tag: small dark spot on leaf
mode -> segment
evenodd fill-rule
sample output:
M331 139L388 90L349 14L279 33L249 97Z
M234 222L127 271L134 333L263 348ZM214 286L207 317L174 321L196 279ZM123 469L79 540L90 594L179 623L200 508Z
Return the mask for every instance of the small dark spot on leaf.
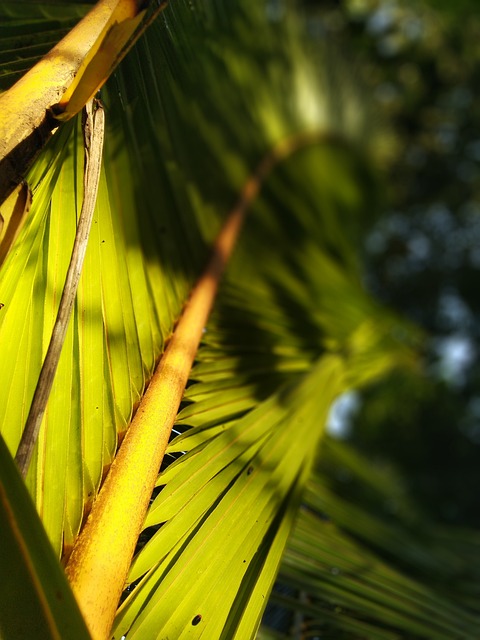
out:
M0 303L0 309L1 309L5 306L4 303Z
M249 475L253 472L254 468L253 466L249 466L247 470L247 475Z
M199 614L198 614L192 619L192 623L190 623L194 626L198 625L202 619L202 616Z

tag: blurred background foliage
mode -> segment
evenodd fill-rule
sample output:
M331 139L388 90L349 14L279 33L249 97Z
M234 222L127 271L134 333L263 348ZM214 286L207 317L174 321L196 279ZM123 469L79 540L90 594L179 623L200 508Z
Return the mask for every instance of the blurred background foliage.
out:
M423 327L428 336L425 354L425 374L421 377L395 374L367 391L344 398L334 414L332 425L337 435L354 443L377 465L396 467L415 501L437 522L476 527L480 524L478 493L480 432L480 366L478 360L480 330L478 280L480 265L480 66L480 15L477 2L365 0L326 1L302 0L312 38L332 41L351 61L373 99L377 124L390 123L377 142L378 158L386 176L383 214L366 234L364 248L366 285L381 299ZM348 476L338 479L338 490L352 481ZM395 503L387 506L394 512Z

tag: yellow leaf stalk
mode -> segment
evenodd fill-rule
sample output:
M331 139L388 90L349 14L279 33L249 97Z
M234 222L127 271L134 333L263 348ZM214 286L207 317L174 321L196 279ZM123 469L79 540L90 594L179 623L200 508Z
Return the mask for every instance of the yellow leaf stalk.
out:
M43 58L12 87L0 96L0 204L22 179L33 159L58 125L58 120L67 120L79 112L104 83L114 68L155 16L166 6L166 2L160 2L144 22L149 3L141 0L99 0L89 13Z

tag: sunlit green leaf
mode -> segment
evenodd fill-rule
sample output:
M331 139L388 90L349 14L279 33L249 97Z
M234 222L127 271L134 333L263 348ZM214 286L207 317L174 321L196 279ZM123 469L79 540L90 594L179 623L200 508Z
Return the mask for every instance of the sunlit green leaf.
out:
M90 638L75 600L27 491L4 442L0 436L0 513L2 540L0 551L0 569L2 577L0 591L2 605L0 609L0 634L3 640L16 640L20 638L32 638L86 640Z

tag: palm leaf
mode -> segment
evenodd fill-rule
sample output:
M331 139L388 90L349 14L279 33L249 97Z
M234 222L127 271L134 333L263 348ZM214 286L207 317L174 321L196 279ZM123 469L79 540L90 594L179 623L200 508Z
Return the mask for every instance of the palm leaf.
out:
M77 605L61 568L58 563L29 495L3 441L0 436L0 516L2 524L2 545L0 555L0 568L3 578L1 587L2 605L0 620L0 631L3 638L16 638L38 636L45 638L68 637L77 640L85 640L90 637Z
M217 159L232 157L220 123L229 118L230 105L206 95L190 65L200 65L192 47L200 26L188 6L180 6L172 20L182 11L185 33L190 27L189 40L174 31L176 20L169 26L170 38L163 25L154 25L152 33L123 65L105 98L108 119L104 161L107 168L101 182L92 236L81 283L77 308L65 347L71 354L63 356L28 483L55 547L60 551L63 538L68 548L77 534L84 512L99 486L104 468L110 464L118 438L125 430L154 364L179 314L193 276L205 254L201 229L210 239L218 224L219 212L205 204L211 180L205 178L204 153L214 159L226 186L247 174L245 163L252 151L220 166ZM78 126L64 127L45 150L27 178L34 194L30 219L2 270L0 288L3 305L0 333L0 343L7 354L1 418L4 436L11 450L15 450L55 316L69 254L66 238L73 237L81 196L81 139ZM183 94L179 94L175 78L159 93L163 70L149 64L140 66L138 61L155 59L159 42L168 62L176 39L180 38L184 60L175 61L171 73L184 74ZM179 136L169 119L173 117L184 126L197 129L193 156L191 142L185 135ZM272 99L265 90L250 112L261 120ZM203 110L195 114L186 109L185 94L200 96ZM225 65L216 52L206 52L212 75ZM282 115L277 118L276 138L295 126ZM232 21L232 29L244 30L248 20L243 10ZM206 108L218 111L216 127L205 119ZM192 162L199 173L192 185L188 172ZM216 81L217 92L230 69L223 69ZM278 84L278 63L272 65L272 82ZM153 118L156 113L166 113L166 124ZM242 131L235 131L239 148L242 152ZM69 430L60 427L65 416L69 416ZM165 134L165 126L170 126L171 144ZM66 484L66 495L61 501L58 496ZM28 267L31 253L37 264ZM226 202L231 186L220 201ZM69 387L79 388L72 397Z
M289 587L289 597L273 591L271 602L301 614L304 634L337 632L346 638L368 637L381 638L419 637L426 638L475 637L479 622L477 608L468 609L466 600L476 589L478 578L478 561L444 543L442 534L402 496L402 489L389 470L372 470L372 464L351 450L343 443L327 440L318 466L308 483L299 515L280 567L279 582ZM370 501L378 502L369 513L339 495L339 488L329 489L334 468L337 473L350 474L351 480L370 493ZM394 518L385 508L385 498L391 499L396 495L397 514ZM457 532L454 536L461 542Z
M76 313L69 331L35 459L28 480L48 532L58 551L62 549L62 538L69 546L77 534L83 515L84 505L97 491L105 466L110 463L116 447L117 433L124 431L164 340L178 315L181 304L180 291L185 298L184 280L180 275L169 288L155 287L158 292L153 299L145 294L153 288L149 279L164 279L158 258L150 261L148 272L138 249L127 250L127 242L140 235L135 208L121 205L133 199L134 185L119 187L120 176L129 173L129 159L126 152L119 158L115 149L129 146L124 139L111 136L105 150L113 185L107 184L106 175L101 181L96 217L81 283ZM25 418L22 413L29 404L54 319L75 232L76 215L81 197L82 169L81 135L77 127L66 127L55 137L27 178L33 192L33 203L29 222L2 271L1 297L4 305L0 340L7 358L4 372L6 383L2 391L2 422L7 443L14 451L20 434L19 429ZM154 222L145 215L143 233L153 239L157 234L148 229ZM130 283L129 262L133 263L134 282ZM71 424L61 429L66 415ZM113 206L121 215L111 216ZM33 333L24 331L31 322ZM65 498L58 499L66 485ZM135 313L146 320L135 321ZM72 387L79 389L75 395L69 391ZM116 200L110 193L116 186ZM31 265L31 251L37 264ZM51 487L37 493L37 487ZM14 353L8 357L8 344Z
M157 485L163 487L151 507L144 527L157 531L134 558L129 578L129 591L114 623L113 636L243 638L255 635L301 502L317 454L331 402L347 389L368 383L397 365L414 365L417 332L381 308L363 291L355 244L374 214L376 185L365 156L367 112L340 60L318 68L292 13L284 22L269 21L263 3L232 3L227 12L222 2L206 1L194 4L179 0L160 17L113 74L103 93L107 118L104 165L94 221L76 305L27 483L57 554L68 554L175 324L225 215L258 159L283 138L316 129L318 145L302 150L275 170L251 214L204 338L177 423L180 436L170 444L169 454L187 453L160 475ZM16 450L55 316L82 197L82 150L80 124L77 119L60 127L26 176L34 195L30 215L0 273L0 347L5 364L0 373L0 425L11 453ZM395 546L375 537L375 525L345 533L341 500L323 492L327 506L314 506L308 517L301 511L285 561L295 568L287 576L299 589L311 590L313 605L303 608L310 617L320 615L357 636L392 637L399 633L425 634L428 616L444 607L445 598L402 576L390 558L370 557L371 583L345 580L338 590L321 570L343 545L351 567L358 567L364 545L381 543L403 559L401 534ZM438 633L469 633L476 621L459 605L451 605L438 620ZM317 548L312 536L324 508L336 522ZM308 568L295 546L298 540L321 567L307 585ZM13 17L6 34L29 28L8 2L2 8ZM86 7L64 3L60 30ZM51 20L47 4L31 26L35 35ZM399 607L377 587L383 579L403 599ZM339 601L348 613L336 617L317 601ZM417 616L415 598L422 597L426 613ZM22 69L32 62L31 52L24 50Z
M332 400L352 384L370 380L401 360L403 347L390 338L391 320L376 308L342 266L326 254L317 236L299 236L304 244L301 258L292 270L297 248L281 237L304 224L311 231L315 225L305 224L314 212L298 198L293 221L284 208L279 216L285 223L264 249L262 264L250 276L247 290L241 280L249 270L249 235L248 228L234 260L213 318L207 329L192 376L195 382L184 395L188 404L178 415L177 428L193 427L171 443L170 452L188 451L159 477L159 485L166 484L151 507L144 526L160 528L135 558L129 580L134 581L144 576L119 611L115 636L155 637L156 633L181 637L190 633L193 622L201 615L200 631L209 637L249 637L258 624L265 604L265 593L271 589L304 484L319 442ZM279 215L278 206L272 210L263 203L264 211L256 211L250 222L273 229L268 220ZM311 303L310 325L302 320ZM341 303L345 301L353 313L343 313ZM176 602L178 591L184 594L181 608ZM281 257L276 250L277 245L284 248ZM298 325L305 330L299 339ZM326 277L319 284L316 274ZM193 587L192 576L198 576Z

